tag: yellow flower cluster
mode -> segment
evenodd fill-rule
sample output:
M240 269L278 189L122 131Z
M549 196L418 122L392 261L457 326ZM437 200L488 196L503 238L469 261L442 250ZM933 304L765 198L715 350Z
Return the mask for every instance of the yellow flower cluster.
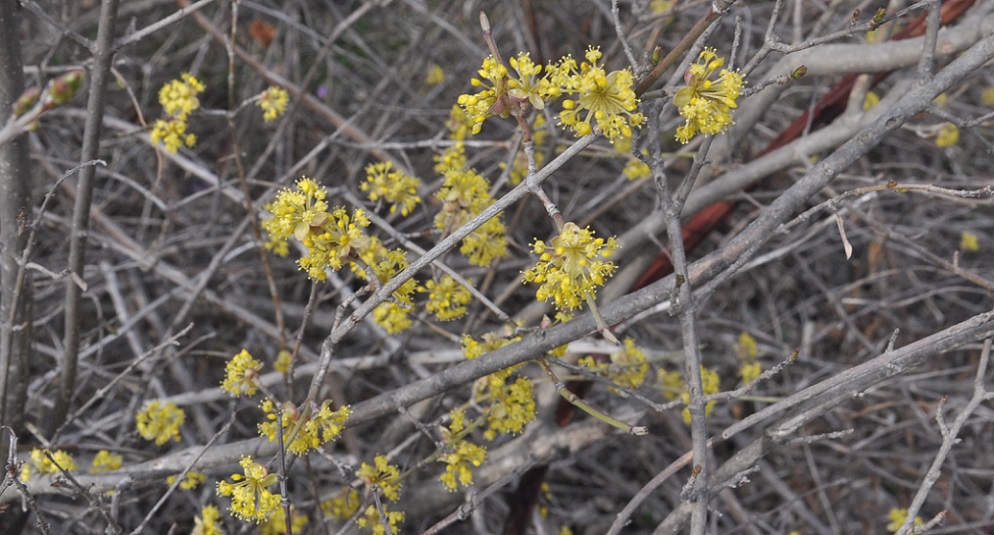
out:
M479 380L474 389L476 402L481 406L487 407L485 411L487 427L483 436L488 440L492 440L501 434L517 434L535 417L535 403L533 391L533 383L529 378L519 377L511 383L511 377L518 365L491 374ZM491 333L483 335L483 341L479 342L467 335L462 338L464 356L471 360L477 358L487 352L493 351L520 339L516 337L509 339L501 338Z
M146 404L136 416L136 427L140 435L147 440L154 440L156 444L160 446L171 440L180 441L180 427L185 421L185 412L172 402L163 403L159 401L153 401Z
M736 346L736 353L740 363L739 370L743 384L747 384L756 379L762 372L762 367L757 359L759 354L758 345L755 339L748 332L742 332L738 338Z
M457 282L450 275L442 275L438 281L430 280L426 282L425 288L429 295L429 298L425 305L426 310L442 321L450 321L463 316L466 312L466 305L471 302L472 296L469 290Z
M203 473L189 470L179 486L183 490L193 490L202 484L207 481L207 475ZM177 476L175 475L167 476L167 484L171 485L175 483Z
M725 61L711 48L705 48L699 55L697 62L691 65L685 76L686 85L677 91L673 101L686 122L677 129L676 137L679 142L686 144L698 133L707 135L720 133L732 123L731 110L737 107L736 101L742 93L743 79L739 73L722 68ZM711 78L720 69L716 79Z
M362 229L369 226L370 222L361 209L356 209L351 215L341 206L328 211L326 200L327 192L313 180L303 177L297 183L295 189L284 189L278 195L276 200L264 207L273 217L263 221L262 226L271 235L266 247L283 256L288 253L288 240L292 235L306 247L308 253L298 260L298 264L313 280L326 280L326 269L338 270L347 262L355 260L358 251L369 242Z
M113 471L119 469L123 464L123 456L110 453L108 450L100 450L92 461L91 466L90 473L103 473Z
M291 403L281 405L281 425L277 425L277 406L271 399L264 399L261 404L261 408L266 414L267 421L258 425L260 435L267 437L271 443L276 441L278 431L282 428L284 445L292 453L299 456L337 438L341 433L351 412L349 406L344 406L335 411L331 411L331 401L326 401L319 407L312 406L307 415Z
M591 229L580 229L575 223L569 222L564 225L563 231L548 244L541 240L536 240L533 244L533 251L541 256L537 264L523 273L523 282L532 282L541 284L536 293L536 298L541 301L549 301L554 303L558 310L567 311L580 308L586 300L595 298L597 287L602 286L615 270L614 264L607 260L617 248L617 241L612 237L607 239L595 238Z
M280 87L272 86L261 94L258 104L264 113L263 115L264 121L268 122L274 120L285 112L288 99L288 94L286 90Z
M370 465L366 463L362 463L359 470L357 471L357 475L367 487L375 491L379 491L388 501L396 501L399 497L401 486L399 469L395 466L390 464L387 458L383 455L379 455L374 458L374 464Z
M489 192L490 186L489 181L474 170L461 168L450 168L445 171L442 187L435 196L444 203L441 210L435 217L434 226L446 235L458 228L495 202ZM506 229L498 214L461 241L460 252L468 257L470 264L487 267L496 259L505 255L507 251Z
M259 526L260 535L287 535L287 530L285 512L281 506L271 517ZM304 533L304 529L310 521L309 517L297 511L295 507L290 506L290 515L291 533Z
M30 454L31 464L37 473L42 474L57 474L62 473L60 469L68 471L75 471L77 468L75 461L70 454L62 450L52 451L48 449L43 449L33 448ZM25 463L19 475L20 479L26 481L30 479L33 475L31 467ZM45 454L51 455L51 459Z
M360 189L366 193L371 202L377 202L381 199L390 204L390 213L395 213L399 206L402 217L409 215L415 206L422 201L417 194L417 189L420 184L418 179L394 170L392 162L379 162L368 165L365 169L367 176L366 180L360 184Z
M181 145L192 147L196 141L196 135L187 132L187 120L190 113L200 107L200 102L197 95L205 90L205 86L194 76L184 72L180 79L174 80L163 86L159 93L159 101L169 120L158 119L154 122L150 136L153 143L162 142L168 152L176 153Z
M279 478L278 474L270 474L266 467L253 461L251 457L245 455L239 463L243 470L243 474L233 474L231 478L233 482L221 481L217 484L217 495L231 498L230 510L233 515L245 521L263 522L276 512L280 505L280 495L269 492L268 488L277 482Z
M637 347L633 339L625 338L623 347L611 354L609 358L610 362L599 360L589 356L581 359L578 364L589 368L595 373L607 376L617 385L626 388L637 388L643 384L648 373L649 368L644 351Z
M233 396L238 397L244 394L251 396L256 393L259 379L259 373L263 367L262 363L254 359L247 350L243 349L226 364L226 372L225 377L221 384L221 388Z
M633 88L634 78L630 69L607 72L599 61L602 55L599 49L591 46L585 54L586 61L578 65L571 56L564 57L557 66L551 76L555 84L575 98L562 101L564 110L560 115L561 124L569 127L579 136L590 135L595 124L609 141L632 136L632 127L640 127L644 122L644 115L637 113L638 101Z
M321 507L322 512L325 516L342 520L348 519L358 511L361 504L361 500L358 491L347 487L344 491L330 499L322 502Z
M892 508L888 513L888 518L889 522L886 529L892 532L897 532L907 519L908 515L908 510L905 508ZM924 521L920 516L916 516L912 524L916 527L923 525Z
M190 535L223 535L224 531L219 524L220 516L220 512L216 506L211 505L207 505L202 508L200 516L194 518L194 528Z
M595 125L611 141L632 135L631 127L640 127L645 118L637 110L638 102L633 87L634 78L630 69L607 72L600 63L602 54L598 48L590 47L585 55L586 61L579 64L570 56L566 56L557 63L544 68L534 63L526 53L520 53L508 60L514 75L491 55L486 58L478 72L479 77L471 80L472 85L481 89L477 93L461 95L457 101L472 125L471 134L479 133L486 118L493 116L507 117L515 108L524 111L525 104L539 110L544 109L546 103L568 93L573 98L562 101L564 110L560 115L561 124L571 128L579 137L591 133Z
M441 426L442 438L445 442L445 447L438 457L438 461L446 464L445 471L439 478L448 490L452 491L457 490L460 486L467 487L473 484L473 471L470 466L479 467L487 457L487 449L468 441L463 436L467 434L466 425L466 415L462 409L453 409L449 414L450 422L448 428Z
M668 399L675 399L679 396L685 405L690 403L690 394L679 372L669 372L661 369L658 374L658 379L663 391L663 395ZM703 395L707 396L719 392L720 388L720 377L717 372L701 365L702 382L704 390ZM705 415L709 417L717 401L708 401L705 406ZM686 406L681 414L686 424L691 424L691 418L689 410Z
M421 288L415 279L409 279L392 294L392 301L383 302L373 310L373 319L390 334L400 332L410 327L413 323L410 317L410 313L413 309L413 297ZM409 266L406 254L402 249L388 249L375 237L371 237L365 249L360 252L360 258L372 271L378 280L376 284L384 283L390 280ZM366 280L367 276L366 272L357 265L353 265L352 269L360 279Z
M395 534L399 533L398 528L398 524L404 520L405 516L404 512L390 511L383 504L379 509L374 505L368 506L363 515L357 520L357 524L360 528L369 529L373 535L387 535L387 525L391 533Z
M379 455L374 458L373 466L363 462L356 474L371 492L377 492L389 501L397 501L401 489L399 468L390 464L385 456ZM397 525L404 520L404 512L388 511L386 504L369 505L357 522L359 527L369 529L375 535L385 535L387 524L391 533L399 533Z

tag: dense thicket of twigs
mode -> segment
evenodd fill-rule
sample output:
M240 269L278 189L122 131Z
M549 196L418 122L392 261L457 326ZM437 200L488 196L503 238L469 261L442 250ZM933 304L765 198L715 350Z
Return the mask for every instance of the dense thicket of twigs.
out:
M218 389L227 359L245 347L269 365L282 347L301 346L293 397L300 402L322 354L334 353L321 397L354 406L356 417L341 439L289 468L288 499L311 518L307 533L336 533L342 523L320 518L317 505L350 483L358 463L388 452L405 471L402 533L421 533L448 516L462 515L449 532L501 533L521 474L535 464L550 464L533 533L738 533L885 533L890 510L915 506L926 523L944 513L929 533L977 533L994 528L994 408L986 391L994 270L991 103L982 98L993 82L993 6L979 1L930 47L922 37L886 45L866 43L867 25L881 2L737 2L711 25L706 43L748 73L734 128L710 142L679 145L672 136L681 119L669 102L687 64L668 70L643 99L643 112L660 116L658 140L644 128L635 148L659 147L672 193L688 173L700 146L711 149L681 221L716 200L740 201L732 215L687 256L691 302L678 301L673 276L625 298L627 288L669 241L652 179L629 182L622 171L629 157L598 139L556 169L542 186L567 219L622 238L618 280L602 294L602 311L619 336L631 336L649 352L654 369L683 370L687 318L694 321L701 363L720 372L723 390L738 389L736 345L742 332L756 338L764 370L794 358L792 363L748 392L719 400L703 434L683 423L680 406L659 410L643 401L666 402L652 380L633 398L595 384L586 399L621 421L648 426L647 436L628 436L585 415L562 429L551 418L558 398L538 365L522 369L540 385L538 418L523 434L493 443L471 490L449 493L438 484L439 463L421 464L435 449L437 419L468 397L474 379L568 341L596 339L589 314L508 347L475 369L465 364L456 337L506 327L478 302L464 319L442 324L418 309L413 328L390 337L367 317L327 345L342 303L364 285L345 270L314 286L289 258L269 257L284 329L280 330L244 193L258 217L277 191L306 174L331 189L330 203L373 208L357 189L367 164L388 158L420 179L426 201L407 218L389 217L375 232L389 242L397 231L426 251L438 242L429 229L440 204L430 196L441 184L432 159L450 144L445 122L487 53L478 14L486 10L505 58L526 50L540 63L600 46L611 69L628 66L618 28L643 73L656 45L665 56L712 7L712 2L678 1L670 11L653 15L645 0L611 1L216 1L177 15L184 1L136 0L121 4L114 33L119 43L107 89L84 272L68 276L68 236L76 191L75 175L58 180L80 162L87 98L46 113L28 138L32 183L32 348L18 459L40 444L72 452L82 467L102 448L125 455L124 468L108 476L77 475L81 488L34 477L23 491L8 486L1 495L10 519L33 496L25 532L96 533L116 524L123 532L188 533L203 504L228 505L214 494L214 482L231 476L244 453L269 462L276 446L256 440L261 413L254 401L233 401ZM25 1L19 11L26 80L39 86L72 68L91 68L101 5L91 2ZM457 253L440 257L507 313L534 328L545 313L519 275L536 261L528 245L555 232L542 205L529 195L504 211L510 254L489 269L470 266ZM189 123L198 143L173 155L156 149L144 126L160 116L158 88L188 71L208 87ZM795 142L756 165L760 150L848 73L893 72L872 89L882 102L864 113L862 103L873 76L858 79L849 110L828 125L812 122ZM511 190L501 163L512 160L519 143L514 120L491 119L466 145L470 163L495 184L495 198ZM82 281L79 364L67 424L53 430L50 419L61 380L66 285ZM182 440L158 448L135 433L135 412L149 399L173 400L188 412ZM269 86L290 83L289 113L271 123L247 100ZM169 476L193 466L213 478L198 491L175 491L156 509ZM572 134L553 128L541 147L546 164L576 141ZM959 143L939 149L934 136L946 121L959 124ZM918 4L876 32L894 32L928 9ZM433 64L445 70L444 83L425 83ZM710 437L707 463L688 457ZM229 534L257 529L225 517ZM269 387L289 397L278 375L270 375ZM782 76L803 65L809 73L795 81ZM172 15L176 21L144 34L145 28ZM696 464L708 480L691 477ZM892 2L891 15L910 2Z

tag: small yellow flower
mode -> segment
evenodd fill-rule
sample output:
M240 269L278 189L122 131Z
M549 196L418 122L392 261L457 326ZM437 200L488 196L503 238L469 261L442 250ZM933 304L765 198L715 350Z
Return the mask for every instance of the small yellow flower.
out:
M113 471L119 469L123 464L123 456L110 453L108 450L100 450L92 461L92 466L89 472L92 473L101 473Z
M698 132L707 135L720 133L732 123L731 110L737 107L736 99L741 95L743 83L742 76L736 72L723 69L718 73L717 79L711 80L712 75L724 65L724 58L719 57L714 49L705 48L700 54L697 62L691 65L685 76L685 81L687 85L678 90L674 98L674 103L686 121L683 126L677 128L676 139L686 145Z
M140 435L147 440L154 440L159 447L170 440L180 441L180 428L185 420L185 412L172 402L163 403L159 401L153 401L146 404L136 416L137 429Z
M206 474L191 470L186 473L186 475L181 483L180 482L179 488L183 490L193 490L202 484L206 482L207 478ZM177 476L175 475L167 476L167 484L171 486L175 483Z
M381 506L382 516L375 505L370 505L365 511L362 517L357 520L357 524L361 528L369 529L373 535L387 535L387 524L391 533L395 534L399 533L398 528L398 524L404 520L405 514L402 512L389 511L385 505Z
M399 206L401 215L405 216L409 215L415 206L422 201L417 194L417 189L420 184L418 179L394 170L392 162L379 162L366 166L367 179L360 184L360 189L367 193L369 200L374 203L382 199L390 204L390 213L395 213Z
M275 474L270 474L265 466L254 462L250 456L244 456L239 463L243 470L243 474L232 474L233 484L223 480L217 484L217 492L219 496L231 497L232 501L230 511L237 517L243 520L261 523L273 515L280 505L280 496L270 492L267 488L278 482L279 476Z
M739 359L746 360L754 359L759 355L758 344L755 339L747 332L743 331L738 337L736 347L736 352Z
M363 481L366 486L372 489L378 489L387 500L396 501L399 497L401 486L399 479L400 475L399 470L396 466L390 464L386 457L382 455L379 455L374 458L374 465L362 463L360 468L357 472L357 476Z
M897 532L907 519L908 515L908 512L906 508L892 508L888 514L888 518L891 522L887 525L886 529L892 532ZM913 522L914 526L921 526L924 522L920 516L916 516Z
M310 417L305 421L300 421L303 415L300 409L291 403L281 404L281 425L277 425L277 405L271 399L266 399L261 402L261 408L266 414L267 421L258 425L260 434L268 438L270 442L276 441L278 429L282 428L284 444L291 453L302 456L309 451L335 439L339 436L350 413L350 407L344 406L335 411L331 411L331 401L325 401L319 408L312 406Z
M264 111L263 119L267 122L274 120L285 112L288 99L288 94L286 90L279 87L273 86L262 93L258 102L259 107Z
M193 147L196 142L196 135L186 132L187 126L186 120L173 118L168 121L159 119L154 122L150 136L153 143L157 144L162 141L167 152L176 153L181 146Z
M361 500L358 491L349 487L343 492L321 503L321 507L322 511L325 516L343 520L350 518L358 511L361 504Z
M719 392L720 388L720 376L713 370L701 366L702 381L704 390L703 395L707 396ZM685 407L682 412L682 416L685 422L689 425L691 422L691 416L689 408ZM705 406L705 415L709 416L713 410L714 406L716 405L716 401L708 401ZM690 394L685 388L681 398L685 404L689 404L690 400Z
M442 321L450 321L463 316L466 312L466 305L471 302L472 296L469 290L458 283L450 275L443 275L438 282L430 279L424 286L429 295L429 299L425 305L426 310Z
M256 394L259 377L259 373L263 366L262 362L256 361L247 350L243 349L227 363L225 377L220 387L233 396L238 397L244 394L250 396Z
M590 229L580 229L575 223L569 222L564 225L563 231L548 244L541 240L536 240L533 245L533 251L541 256L537 264L523 273L523 282L532 282L541 284L536 293L536 298L540 301L552 301L558 310L567 311L579 308L588 300L595 297L597 288L603 285L615 270L614 264L604 259L610 257L618 246L615 238L596 238Z
M432 63L429 67L425 82L428 85L437 85L443 83L445 80L445 73L442 67L436 63Z
M159 101L167 115L183 120L194 110L201 106L197 95L205 90L205 86L196 78L188 73L181 74L181 80L173 80L162 87L159 94Z
M587 367L596 373L603 374L609 377L613 383L625 388L636 388L642 385L649 370L644 351L637 347L633 339L625 338L623 347L610 355L610 363L590 357L585 357L579 361L579 365Z
M260 535L287 535L286 520L284 509L280 506L271 517L259 526ZM297 534L304 533L304 529L309 522L309 517L297 511L295 507L291 506L290 510L291 520L291 532Z
M954 123L947 122L942 125L937 134L935 143L937 147L942 148L948 147L957 144L959 137L959 129Z
M194 528L190 535L223 535L224 531L219 523L220 517L220 512L216 506L212 505L205 505L201 511L201 515L194 518Z
M32 450L30 455L32 463L39 474L57 474L62 473L60 469L71 472L76 470L77 466L71 455L62 450L53 451L46 449L40 449L36 448ZM47 453L52 456L50 460L45 454Z
M973 233L965 231L962 231L961 236L960 249L964 252L975 252L979 251L979 241L977 235Z
M864 110L868 110L874 107L879 104L880 98L878 94L872 91L868 91L866 95L864 100L863 107Z
M577 66L576 60L569 56L563 58L550 74L550 79L565 92L576 98L563 100L564 111L559 116L561 124L572 128L578 137L590 134L595 124L607 139L613 143L616 139L632 136L632 127L640 127L644 122L644 115L636 112L639 102L633 89L634 77L630 69L615 71L608 73L600 63L602 55L599 48L590 47L585 55L586 61Z
M276 371L285 374L289 371L292 360L292 352L285 350L281 350L274 362L273 366Z
M473 474L470 466L478 467L485 461L487 450L483 447L464 440L460 440L453 444L438 460L447 464L445 472L439 478L449 491L456 491L460 486L467 487L473 483Z

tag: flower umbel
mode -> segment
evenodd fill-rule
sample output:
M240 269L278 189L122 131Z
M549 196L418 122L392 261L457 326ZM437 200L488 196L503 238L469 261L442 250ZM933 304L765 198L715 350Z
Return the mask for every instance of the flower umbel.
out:
M108 450L100 450L92 461L91 469L88 471L91 473L99 473L108 472L119 469L123 464L123 456L110 453Z
M263 117L266 122L274 120L285 112L288 99L288 94L286 90L282 88L273 86L269 88L260 95L259 106L264 112Z
M443 275L438 281L430 280L426 282L425 288L429 294L429 299L425 305L426 310L442 321L450 321L463 316L466 312L466 305L470 303L472 299L470 291L457 282L450 275Z
M185 412L172 402L163 403L159 401L153 401L146 404L142 410L136 416L136 424L139 434L147 440L154 440L156 444L160 446L171 440L180 441L180 428L185 420Z
M533 282L541 284L536 293L536 298L541 301L549 301L554 303L557 309L564 311L580 308L587 299L595 297L597 287L602 286L616 269L613 263L604 259L610 257L617 248L617 241L612 237L607 239L595 238L591 229L580 229L575 223L569 222L564 225L562 232L547 244L541 240L536 240L533 245L533 251L541 256L537 264L523 273L523 282Z
M256 394L260 370L264 367L262 363L254 359L247 350L243 349L226 364L226 375L220 387L236 398L244 394L250 396Z
M201 515L194 518L194 528L190 535L223 535L223 530L219 524L220 516L220 512L216 506L208 505L201 510Z
M585 55L586 61L577 66L576 61L570 56L565 57L553 68L555 72L549 76L563 92L575 97L563 101L564 110L560 115L561 124L572 128L578 137L588 135L596 125L611 143L620 137L632 137L632 127L640 127L644 121L644 115L637 113L638 101L633 86L634 78L630 69L607 72L599 61L602 56L599 48L590 47Z
M394 213L399 209L402 216L407 216L422 199L416 194L420 182L417 178L406 175L394 169L392 162L380 162L368 165L365 170L367 175L366 181L360 184L360 189L366 193L371 202L377 202L381 199L390 204L390 213Z
M371 489L379 489L383 496L391 501L396 501L399 497L401 486L399 480L400 474L398 468L390 464L386 457L382 455L377 455L374 460L374 465L363 463L357 472L357 476Z
M230 509L234 515L246 521L250 520L260 523L266 520L279 508L280 496L271 492L267 489L279 480L278 474L270 474L266 467L253 461L251 457L245 455L239 463L243 470L243 474L233 474L231 478L233 482L222 481L217 484L217 493L221 496L231 497L232 501Z
M742 76L736 72L721 68L725 62L712 48L706 48L700 52L697 62L691 65L685 76L685 81L687 85L678 90L674 98L674 103L686 121L684 125L677 128L676 139L686 145L698 132L707 135L720 133L732 123L731 110L737 107L736 99L741 95L743 83ZM711 80L712 75L720 68L716 79Z
M391 533L395 534L399 533L397 524L404 521L405 516L404 512L389 511L384 504L378 510L375 505L371 505L365 510L364 515L357 520L358 527L371 530L373 535L386 535L388 526Z

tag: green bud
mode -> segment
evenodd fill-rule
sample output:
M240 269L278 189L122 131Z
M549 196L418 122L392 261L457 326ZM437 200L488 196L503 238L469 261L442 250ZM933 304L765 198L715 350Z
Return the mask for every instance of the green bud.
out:
M19 117L28 111L37 104L41 93L40 87L34 86L24 91L14 103L13 111L14 117Z
M49 87L49 97L53 107L63 105L69 102L75 95L83 85L84 77L84 72L81 70L77 70L68 73L52 81Z
M795 80L799 79L807 74L807 67L803 65L791 72L791 77Z

